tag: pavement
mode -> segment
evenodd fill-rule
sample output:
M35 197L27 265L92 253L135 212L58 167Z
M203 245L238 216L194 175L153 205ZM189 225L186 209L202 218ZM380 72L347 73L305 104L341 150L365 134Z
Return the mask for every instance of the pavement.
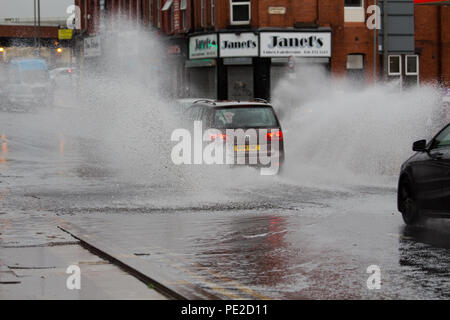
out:
M54 220L48 218L48 215L42 215L28 214L19 219L3 214L0 218L0 300L19 299L40 299L100 300L130 299L163 300L167 298L120 268L92 253L80 245L79 241L58 229ZM66 283L73 272L67 273L68 268L73 265L78 266L81 272L80 283L80 289L69 289Z

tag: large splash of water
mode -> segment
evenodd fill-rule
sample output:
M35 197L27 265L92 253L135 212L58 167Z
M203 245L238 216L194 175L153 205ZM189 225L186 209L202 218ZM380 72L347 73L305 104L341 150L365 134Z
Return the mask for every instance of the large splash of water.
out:
M261 177L256 170L247 169L237 170L214 166L174 166L170 156L174 143L169 139L174 128L187 127L180 119L165 89L168 84L163 75L168 74L170 69L161 59L164 54L159 36L122 21L119 32L108 33L101 61L98 65L89 64L80 82L79 94L64 101L64 105L69 107L58 120L59 124L67 134L83 135L88 139L95 139L99 145L95 159L103 162L122 178L135 182L141 182L196 190L200 193L209 190L222 190L228 187L262 185L283 180L295 183L330 184L338 185L345 183L354 184L393 183L402 163L411 153L411 143L417 139L431 136L442 122L440 117L439 90L429 86L417 87L402 91L394 85L386 84L364 86L332 78L320 69L309 66L300 67L294 79L288 77L280 82L273 92L273 104L280 117L285 134L286 164L281 177Z
M402 162L412 155L411 146L413 141L423 138L430 138L446 120L441 115L442 108L439 88L424 86L402 90L395 84L362 85L354 82L331 78L321 69L309 66L303 66L294 78L288 77L281 82L274 92L274 104L278 109L286 132L287 166L286 170L294 179L317 183L392 184L398 173Z

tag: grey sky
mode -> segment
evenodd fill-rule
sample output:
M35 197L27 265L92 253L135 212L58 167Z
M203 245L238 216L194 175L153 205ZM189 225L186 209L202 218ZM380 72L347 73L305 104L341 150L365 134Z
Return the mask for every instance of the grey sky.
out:
M33 18L33 8L34 0L0 0L0 19L7 18ZM66 10L69 5L74 4L74 0L41 0L41 15L42 19L49 18L56 18L67 17Z

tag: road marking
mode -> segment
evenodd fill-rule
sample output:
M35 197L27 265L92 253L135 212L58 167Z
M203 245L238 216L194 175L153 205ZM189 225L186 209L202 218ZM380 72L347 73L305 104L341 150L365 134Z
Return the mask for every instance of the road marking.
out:
M195 266L200 268L205 271L209 274L225 283L230 284L234 287L239 291L246 294L258 299L265 300L272 300L272 298L263 295L258 293L251 289L239 283L238 281L230 279L227 277L217 272L212 271L207 267L196 262ZM158 248L163 251L164 251L169 255L178 259L183 260L187 264L189 263L181 255L173 253L166 249L161 247ZM190 271L183 268L185 272L192 274Z

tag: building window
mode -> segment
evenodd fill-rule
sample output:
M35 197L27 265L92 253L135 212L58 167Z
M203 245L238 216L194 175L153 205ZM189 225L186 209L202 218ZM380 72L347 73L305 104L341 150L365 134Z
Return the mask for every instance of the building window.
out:
M402 67L401 60L401 56L399 55L390 55L388 58L388 75L391 76L400 76L401 74Z
M153 22L153 0L149 0L149 17L148 19L149 23Z
M201 0L201 11L200 15L202 16L200 18L201 22L200 20L201 27L204 27L204 19L205 3L204 4L205 0Z
M406 75L416 75L416 77L419 73L419 60L417 55L408 55L405 57L406 61Z
M170 33L171 32L172 34L175 30L175 23L174 10L173 5L170 10L171 27Z
M129 1L127 0L123 0L122 5L122 12L123 16L127 17L128 16L129 8Z
M251 16L251 4L250 0L230 0L230 8L231 24L234 25L245 25L250 24Z
M168 22L169 26L168 24L169 33L173 32L174 30L174 19L173 4L173 0L166 0L163 7L161 11L163 12L167 12L167 16L169 20ZM165 26L166 28L166 25Z
M416 55L406 55L405 58L405 70L405 78L404 85L407 86L411 86L418 85L419 83L419 57Z
M187 26L187 0L181 0L180 6L181 14L181 28L184 30L186 30Z
M345 7L362 7L363 5L363 0L345 0Z
M215 0L211 0L211 25L214 26L215 24Z
M156 10L157 20L157 28L160 28L161 26L161 10L160 12L161 6L161 0L157 0L157 6Z
M364 1L362 0L345 0L344 7L344 21L347 22L365 22L365 18Z
M365 75L364 68L364 55L360 54L351 54L347 56L347 62L346 67L347 71L347 75L349 79L360 81L360 80L364 80Z

